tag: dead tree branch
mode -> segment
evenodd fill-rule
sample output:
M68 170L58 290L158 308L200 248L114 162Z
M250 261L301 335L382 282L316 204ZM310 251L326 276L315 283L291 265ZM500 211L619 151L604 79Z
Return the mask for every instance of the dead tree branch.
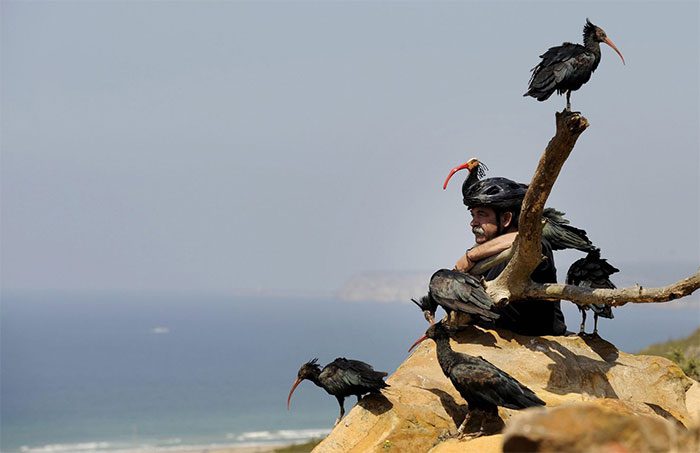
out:
M658 288L646 288L639 286L615 289L595 289L562 284L541 284L532 282L526 291L526 297L534 299L558 301L562 299L571 301L579 305L599 304L603 303L612 306L620 306L629 302L634 303L645 303L666 302L681 298L691 294L700 287L700 270L691 276L666 286Z
M573 149L578 138L588 127L588 121L577 112L556 112L556 132L544 151L524 199L519 220L519 233L511 248L490 259L478 264L471 272L479 274L484 272L495 265L510 259L502 273L493 281L485 282L487 294L497 303L501 304L516 300L535 299L556 301L562 299L571 301L579 305L600 304L619 306L629 302L638 303L666 302L687 296L700 288L700 271L689 277L664 287L647 289L640 286L615 289L594 289L562 284L542 284L533 282L530 276L542 260L541 246L542 226L541 220L545 204L563 165Z
M488 285L487 290L493 299L500 303L523 298L522 296L531 283L530 276L541 261L541 240L542 228L541 220L544 206L563 165L571 152L579 136L588 126L588 121L578 113L570 112L556 112L556 132L543 153L524 199L519 220L519 233L513 245L513 257L500 275Z

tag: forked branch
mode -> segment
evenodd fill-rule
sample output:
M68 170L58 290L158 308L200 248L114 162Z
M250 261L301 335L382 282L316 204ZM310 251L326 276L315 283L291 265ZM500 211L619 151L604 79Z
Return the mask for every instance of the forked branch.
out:
M511 248L490 260L477 265L473 271L480 274L494 265L510 258L509 262L501 274L494 280L486 283L486 290L490 297L498 303L506 303L513 300L536 299L556 301L562 299L571 301L579 305L602 304L617 306L630 302L635 303L666 302L687 296L700 288L700 271L685 279L661 288L646 289L639 286L619 289L594 289L562 284L542 284L533 282L529 277L542 260L541 247L542 225L541 220L545 204L564 163L572 151L579 136L589 125L588 121L577 112L556 112L556 132L544 151L524 199L519 220L519 233Z

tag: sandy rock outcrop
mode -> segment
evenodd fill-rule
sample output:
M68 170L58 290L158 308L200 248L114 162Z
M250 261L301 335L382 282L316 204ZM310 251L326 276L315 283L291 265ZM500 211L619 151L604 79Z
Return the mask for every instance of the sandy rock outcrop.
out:
M433 341L424 341L387 381L391 385L379 395L371 395L364 398L313 452L362 452L381 451L446 453L452 451L503 452L504 434L514 435L511 426L517 427L516 420L534 413L550 413L556 408L574 405L593 406L622 417L645 417L676 429L693 425L693 420L700 412L698 389L673 362L657 356L638 356L619 351L611 344L599 338L520 336L507 331L485 330L471 325L452 338L452 348L460 352L483 357L530 388L547 403L547 408L518 411L499 408L500 420L494 420L486 427L497 434L505 425L509 428L503 433L468 440L451 439L467 412L466 403L443 374L438 364Z
M627 407L618 400L601 400L601 402L568 404L550 409L535 409L514 419L503 434L503 449L505 453L526 451L531 452L609 453L618 452L685 452L698 451L697 429L681 429L674 423L657 416L639 414Z

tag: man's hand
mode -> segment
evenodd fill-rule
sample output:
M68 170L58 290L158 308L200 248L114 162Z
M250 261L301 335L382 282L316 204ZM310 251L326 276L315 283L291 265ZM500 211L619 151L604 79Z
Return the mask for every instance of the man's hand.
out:
M454 269L458 271L466 273L473 267L475 263L469 259L469 251L462 255L455 265Z

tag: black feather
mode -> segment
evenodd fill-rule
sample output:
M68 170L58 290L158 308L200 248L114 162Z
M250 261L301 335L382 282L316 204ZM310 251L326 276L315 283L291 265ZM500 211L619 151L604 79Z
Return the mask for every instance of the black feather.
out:
M564 217L564 213L553 208L546 208L543 212L543 217L544 223L542 233L543 239L547 240L554 250L575 249L586 252L591 252L597 249L588 238L585 230L571 226L569 220Z

